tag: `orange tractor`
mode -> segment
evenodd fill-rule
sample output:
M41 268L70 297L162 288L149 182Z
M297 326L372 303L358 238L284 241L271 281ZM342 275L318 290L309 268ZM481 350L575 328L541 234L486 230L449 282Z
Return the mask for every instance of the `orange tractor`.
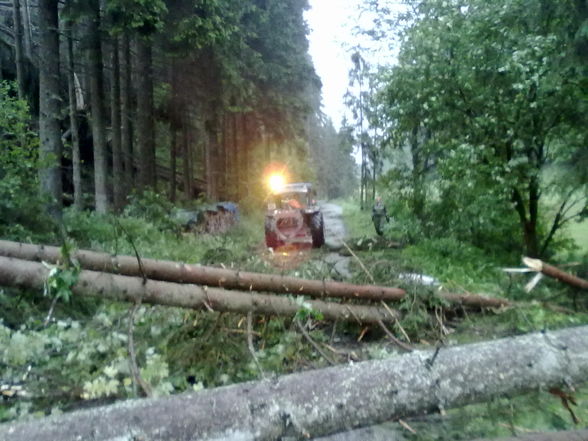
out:
M276 249L285 245L295 245L312 244L313 248L321 247L324 243L324 225L323 216L316 202L316 193L310 183L293 183L287 184L277 178L270 179L271 194L268 200L265 222L265 241L268 248Z

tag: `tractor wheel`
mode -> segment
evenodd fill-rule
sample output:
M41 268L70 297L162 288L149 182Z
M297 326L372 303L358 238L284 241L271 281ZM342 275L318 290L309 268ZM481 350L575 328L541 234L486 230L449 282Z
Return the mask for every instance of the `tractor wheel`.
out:
M265 238L266 247L274 249L278 248L280 242L275 232L267 232L266 231Z
M324 223L322 213L314 213L310 220L310 227L312 239L312 244L313 248L319 248L323 246L325 242L324 235Z
M280 242L277 235L277 232L272 229L272 222L268 219L266 219L265 224L265 242L267 247L270 248L275 249L279 247L280 246Z

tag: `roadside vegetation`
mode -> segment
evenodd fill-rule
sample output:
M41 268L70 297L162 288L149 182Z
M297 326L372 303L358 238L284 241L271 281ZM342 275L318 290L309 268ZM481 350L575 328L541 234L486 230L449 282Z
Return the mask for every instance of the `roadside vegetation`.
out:
M379 284L406 287L411 295L398 307L406 314L394 330L396 335L406 332L413 342L426 345L446 345L470 343L524 333L588 324L588 303L580 291L545 278L529 293L523 289L533 275L503 272L506 267L523 267L520 253L512 252L495 253L492 244L488 248L480 247L457 240L449 229L441 236L433 238L418 237L409 229L419 221L394 208L402 205L401 195L393 193L384 193L391 220L386 226L383 238L376 235L369 210L360 211L358 201L353 199L337 201L344 207L344 216L349 236L346 243L354 250L357 260L353 268L357 280L368 284L372 277ZM417 433L406 438L417 440L435 440L472 439L478 437L506 436L533 431L563 430L576 428L573 418L558 396L546 391L519 397L506 397L491 402L448 411L445 416L411 419L408 423ZM448 308L442 314L433 300L433 292L440 289L464 293L477 293L506 298L517 303L512 307L475 312ZM574 262L571 270L585 278L588 274L588 254L583 251L583 244L588 240L588 236L582 234L583 223L570 224L570 240L563 241L556 254L559 263ZM585 421L588 416L588 389L583 387L574 392L579 406L572 406L572 410L580 421ZM441 286L425 287L398 279L400 274L420 274L435 278ZM372 353L383 357L390 347L383 341L372 345ZM389 424L388 429L407 432L400 424ZM575 242L575 231L582 241Z

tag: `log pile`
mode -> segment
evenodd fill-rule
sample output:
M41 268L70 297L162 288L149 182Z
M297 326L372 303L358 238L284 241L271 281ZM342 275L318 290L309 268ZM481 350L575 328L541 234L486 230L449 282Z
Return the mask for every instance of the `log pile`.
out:
M78 281L71 289L74 294L82 296L96 296L116 301L141 302L149 304L171 306L212 311L224 311L238 313L256 312L264 314L293 316L304 306L291 297L223 289L196 285L165 282L137 277L121 276L106 272L81 270ZM384 322L393 322L399 318L399 314L389 309L370 306L344 304L319 300L310 300L305 302L310 308L329 320L356 321L361 324ZM50 269L41 263L5 257L0 257L0 285L42 290Z
M109 273L132 277L143 277L153 280L183 284L192 284L244 292L253 291L309 296L322 299L329 298L352 299L362 301L399 301L407 294L400 288L369 285L360 285L324 280L313 280L267 274L256 273L168 261L143 258L139 260L131 256L112 256L108 254L85 250L78 250L70 256L79 262L83 269L98 272ZM61 257L60 249L56 247L28 244L0 240L0 255L22 260L41 262L57 263ZM474 307L501 307L510 305L508 300L472 294L439 293L440 297L451 303ZM349 304L345 307L354 310L354 305Z

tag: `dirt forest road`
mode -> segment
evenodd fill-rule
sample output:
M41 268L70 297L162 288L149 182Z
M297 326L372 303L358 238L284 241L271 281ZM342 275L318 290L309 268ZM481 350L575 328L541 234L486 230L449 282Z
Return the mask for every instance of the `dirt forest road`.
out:
M343 247L343 242L346 232L342 216L342 207L333 203L321 202L320 207L323 214L325 229L325 243L329 250L336 251Z
M327 202L321 202L320 205L323 216L325 232L325 247L330 251L324 259L327 264L332 267L335 278L342 279L342 280L351 278L351 273L349 267L350 262L349 257L340 255L338 251L344 248L344 242L346 235L346 231L342 216L343 210L339 205Z
M350 263L350 257L339 254L338 251L345 249L344 242L346 238L346 230L342 215L343 211L342 206L327 202L321 202L320 205L324 220L325 232L325 246L330 252L326 255L324 259L327 264L333 268L332 273L334 277L343 280L348 279L352 277L349 267ZM319 438L314 441L404 441L403 435L393 423L376 426L363 428Z

